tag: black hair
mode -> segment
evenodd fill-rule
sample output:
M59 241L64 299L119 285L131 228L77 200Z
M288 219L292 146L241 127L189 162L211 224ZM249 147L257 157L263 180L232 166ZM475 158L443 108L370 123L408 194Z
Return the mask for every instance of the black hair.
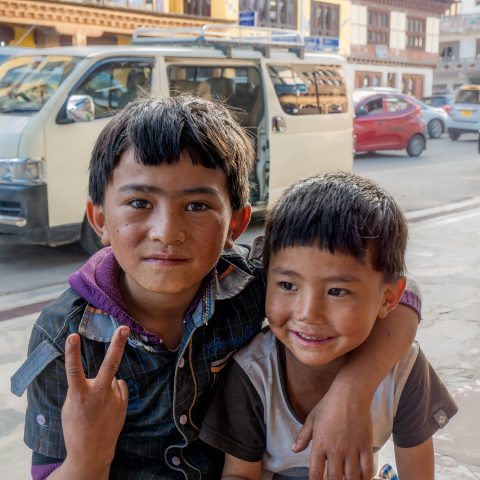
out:
M186 95L181 95L173 97L142 97L130 103L110 120L99 135L91 155L89 183L89 195L95 205L102 205L106 188L113 178L113 173L118 164L123 153L131 148L138 163L151 166L176 163L184 152L188 153L193 164L199 164L207 168L219 168L225 173L231 197L232 209L242 208L249 200L249 175L255 159L251 140L247 133L236 121L227 108L221 103Z
M271 255L283 248L299 246L311 246L316 244L320 249L328 249L331 253L338 252L351 255L364 264L368 252L375 270L382 272L386 281L394 281L405 273L405 253L408 234L408 229L405 217L393 196L373 181L351 173L337 172L312 176L296 183L286 189L267 217L264 250L264 265L268 268Z

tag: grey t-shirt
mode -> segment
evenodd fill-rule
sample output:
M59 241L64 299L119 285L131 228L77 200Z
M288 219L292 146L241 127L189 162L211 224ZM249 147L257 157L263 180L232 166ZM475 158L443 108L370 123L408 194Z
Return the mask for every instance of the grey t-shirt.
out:
M302 424L293 413L286 394L283 345L268 330L258 334L250 344L235 355L230 365L220 381L202 427L200 437L206 442L233 456L248 461L263 461L263 478L284 479L308 479L310 448L300 453L293 454L290 449ZM377 389L371 408L373 427L373 450L378 451L392 434L395 445L405 448L416 446L430 438L436 430L443 427L456 412L457 407L443 384L419 348L415 342L409 351L385 378Z

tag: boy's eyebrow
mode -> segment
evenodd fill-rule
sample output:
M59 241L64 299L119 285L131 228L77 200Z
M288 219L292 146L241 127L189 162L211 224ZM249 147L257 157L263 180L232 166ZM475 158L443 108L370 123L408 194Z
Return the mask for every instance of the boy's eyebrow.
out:
M360 281L358 277L348 274L341 274L337 275L332 275L325 277L321 277L321 281L348 283L352 283ZM301 274L293 270L289 270L288 268L278 267L272 268L269 272L269 274L278 275L284 275L296 277L301 277Z
M164 189L153 185L143 184L137 184L133 183L124 185L119 188L118 192L123 193L132 193L136 192L149 193L159 194L160 195L164 193ZM212 195L218 197L220 196L218 191L215 188L207 186L195 186L190 188L186 188L178 191L178 193L183 194L203 194Z

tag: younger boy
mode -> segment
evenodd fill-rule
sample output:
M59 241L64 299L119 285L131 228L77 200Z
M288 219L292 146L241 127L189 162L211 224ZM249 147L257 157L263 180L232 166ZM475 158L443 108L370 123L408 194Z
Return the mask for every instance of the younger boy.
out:
M221 474L223 454L199 440L198 434L214 384L230 356L259 332L264 317L265 285L257 252L233 245L234 240L244 231L249 219L249 176L254 158L249 138L222 105L186 96L171 98L144 98L129 104L105 126L92 153L87 214L105 247L69 278L71 288L43 312L33 328L29 349L29 358L12 380L12 390L19 395L28 385L28 405L25 427L25 442L33 451L33 479L137 479L216 478ZM359 449L370 442L362 424L351 430L342 414L346 409L351 417L363 412L384 372L377 374L373 359L380 357L382 368L391 366L412 339L416 317L407 307L390 317L387 329L380 325L368 354L348 363L343 382L333 384L315 417L314 458L330 457L328 445L342 467L350 455L339 455L334 443L351 433L350 445ZM369 379L368 385L344 381L359 372ZM329 421L338 431L328 428ZM359 402L345 402L352 397Z
M311 177L292 186L283 195L267 219L264 252L265 266L268 270L266 310L270 329L265 329L247 346L235 354L219 384L206 416L200 435L203 440L227 453L222 477L249 479L308 479L309 450L297 455L291 452L290 446L310 411L321 399L346 361L347 354L366 341L377 318L380 323L398 303L405 286L404 257L407 238L407 225L401 210L392 197L373 182L352 174L336 173ZM377 390L371 407L374 451L379 450L392 434L400 480L434 480L434 468L432 435L438 428L442 428L457 411L456 405L417 345L413 345L383 380ZM359 478L359 471L344 472L346 478Z

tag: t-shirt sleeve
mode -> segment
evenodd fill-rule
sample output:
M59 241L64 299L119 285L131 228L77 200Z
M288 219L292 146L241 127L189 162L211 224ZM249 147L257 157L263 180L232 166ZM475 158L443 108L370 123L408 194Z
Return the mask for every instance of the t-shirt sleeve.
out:
M420 349L417 358L413 366L400 398L393 426L393 440L395 445L402 448L411 448L421 444L429 438L439 429L443 428L458 411L457 406L441 380Z
M265 427L263 414L264 410L262 402L256 390L247 375L234 359L233 359L222 374L216 388L201 429L200 438L207 443L237 458L250 462L261 461L265 449Z
M411 308L416 312L418 317L418 321L422 320L421 319L422 307L422 295L420 286L416 279L407 273L406 278L406 287L400 300L400 303Z

